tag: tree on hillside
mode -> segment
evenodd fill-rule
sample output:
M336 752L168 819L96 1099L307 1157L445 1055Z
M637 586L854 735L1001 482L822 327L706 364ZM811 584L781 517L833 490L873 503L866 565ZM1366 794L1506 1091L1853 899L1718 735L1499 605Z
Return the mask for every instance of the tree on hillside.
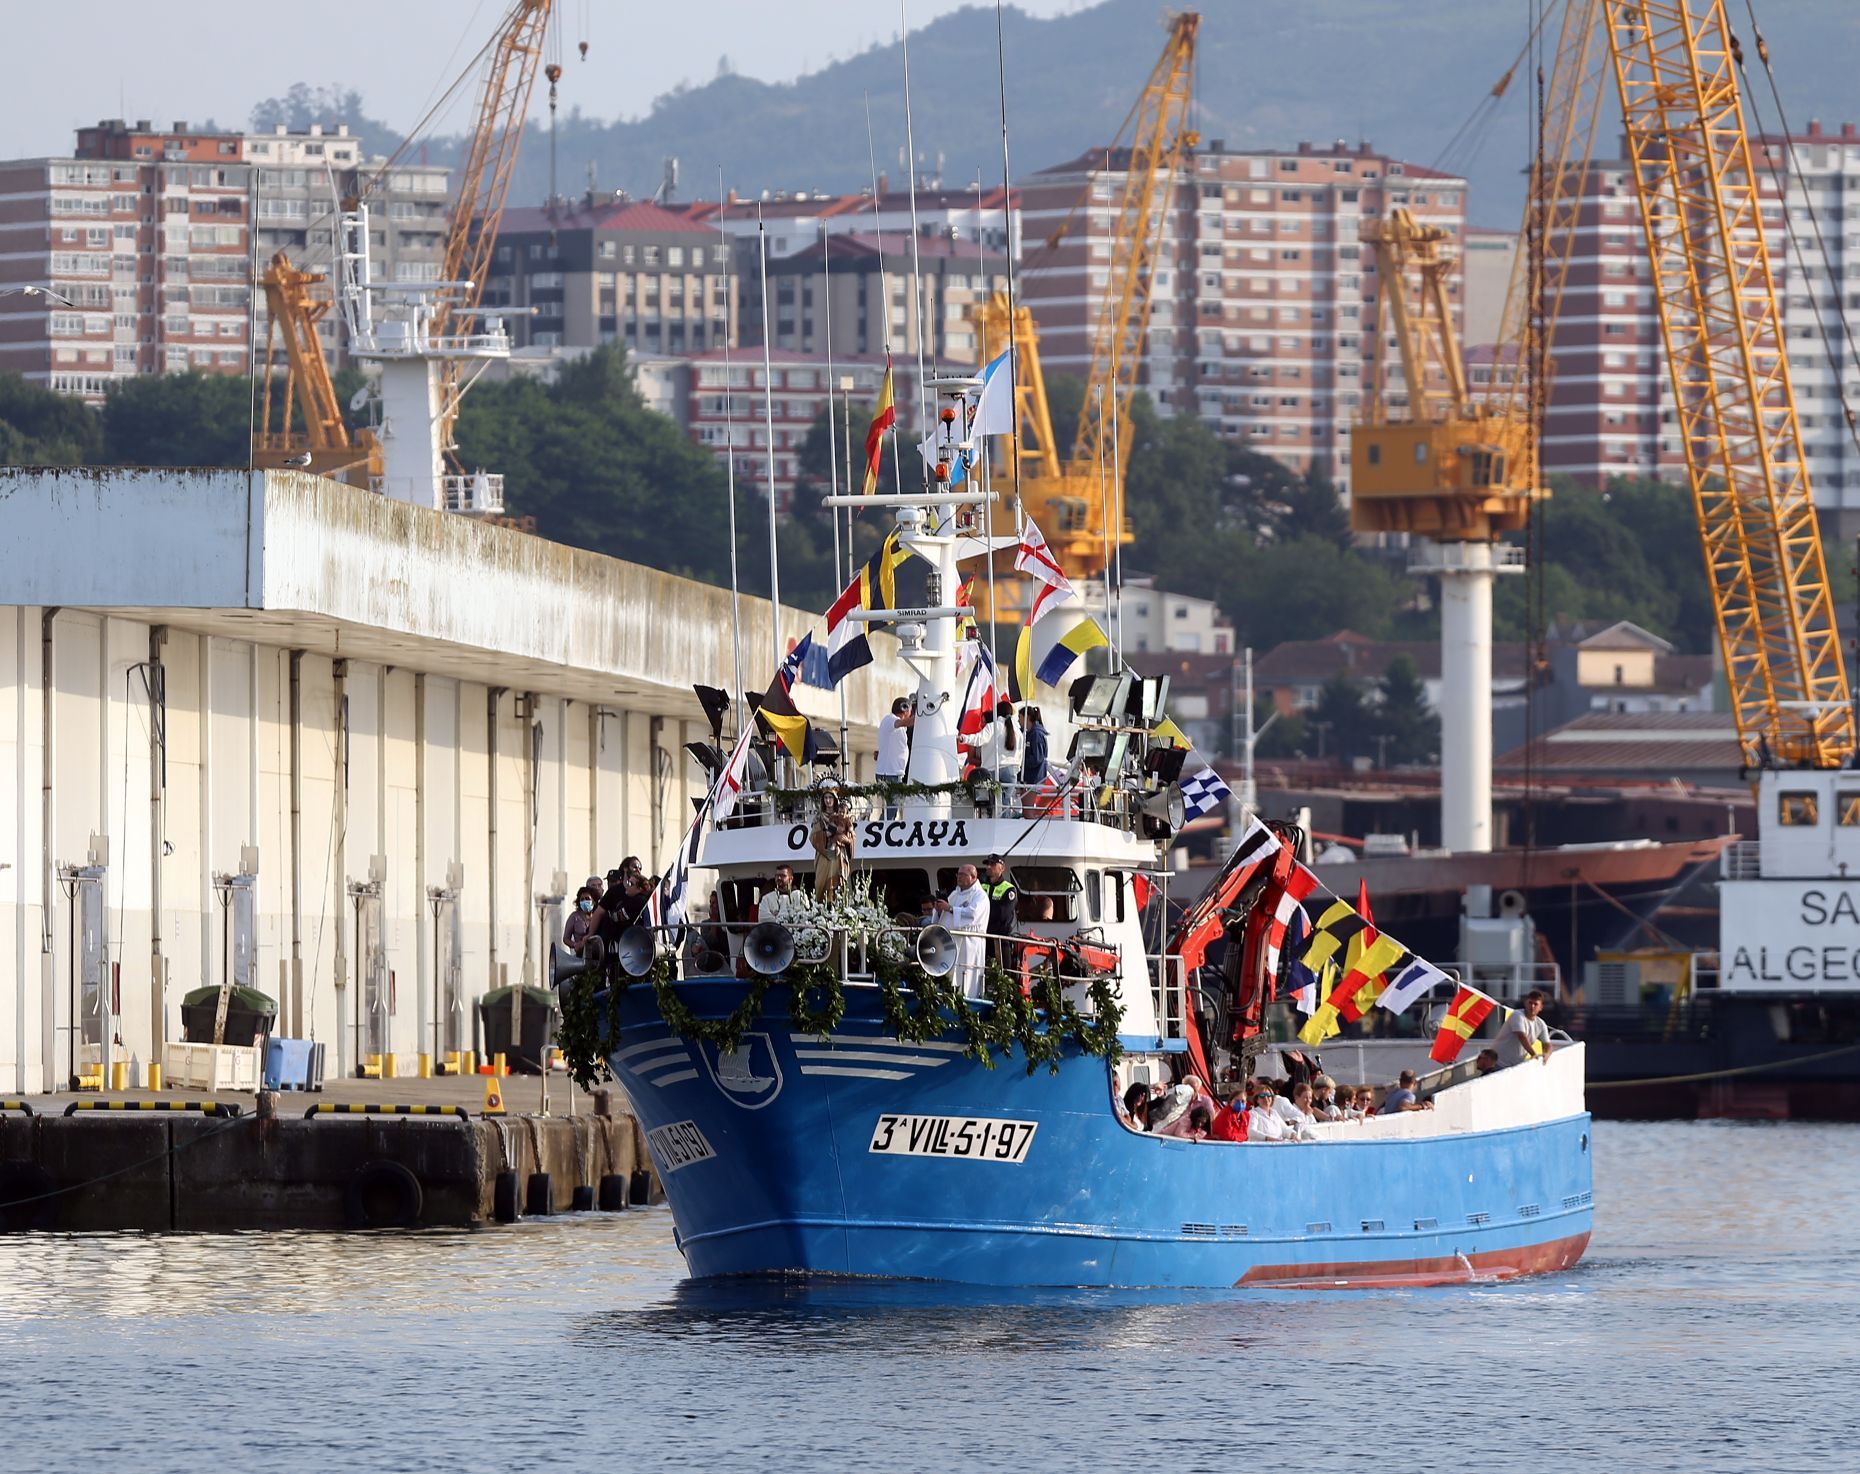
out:
M1320 752L1327 758L1344 764L1358 757L1374 755L1374 737L1377 731L1376 715L1367 702L1362 686L1350 677L1340 674L1328 680L1320 690L1318 700L1307 721L1307 727L1313 732L1315 745L1307 745L1307 755L1316 757Z
M71 466L95 461L101 445L101 428L96 415L77 399L36 386L15 375L0 376L0 465Z
M1413 659L1404 653L1392 660L1379 683L1381 700L1375 710L1375 736L1381 739L1378 762L1400 765L1425 762L1439 753L1439 720L1427 702L1425 689Z
M635 389L622 346L606 345L563 367L553 385L527 379L479 384L463 402L458 428L459 457L467 467L503 471L511 513L535 516L541 533L557 540L715 583L727 582L729 562L724 469L707 450L692 443L675 421L648 408ZM743 586L767 589L765 560L743 560Z
M252 385L250 378L190 373L138 376L111 385L101 410L102 445L99 458L102 464L242 468L250 464Z

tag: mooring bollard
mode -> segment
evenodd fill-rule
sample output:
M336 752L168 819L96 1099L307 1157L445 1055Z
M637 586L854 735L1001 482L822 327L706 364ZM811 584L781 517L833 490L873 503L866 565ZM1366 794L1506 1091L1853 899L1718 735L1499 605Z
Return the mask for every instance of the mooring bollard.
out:
M605 1118L610 1118L613 1113L612 1092L604 1088L593 1091L594 1113L596 1117Z
M261 1120L269 1120L276 1116L278 1100L277 1092L265 1090L258 1093L255 1099L255 1116Z

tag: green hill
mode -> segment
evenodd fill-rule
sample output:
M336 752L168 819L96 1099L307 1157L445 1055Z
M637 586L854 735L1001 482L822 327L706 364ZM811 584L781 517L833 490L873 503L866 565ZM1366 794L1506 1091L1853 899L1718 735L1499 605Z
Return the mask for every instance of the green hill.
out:
M1484 0L1205 0L1197 91L1203 137L1242 147L1287 147L1300 139L1362 138L1417 163L1431 164L1523 47L1529 4ZM746 196L767 189L858 189L870 183L864 103L869 94L878 165L897 182L904 129L900 48L895 40L781 85L727 73L640 104L632 120L607 122L571 109L558 133L559 179L579 189L592 162L600 187L649 196L658 186L664 157L681 159L686 196L711 195L719 166L729 186ZM1046 20L1007 10L1004 29L1013 162L1017 176L1069 158L1112 138L1161 46L1163 7L1154 0L1106 0L1091 9ZM994 10L974 5L942 17L911 36L914 130L926 177L940 155L947 184L1001 178ZM1860 52L1860 7L1847 0L1768 0L1759 7L1791 120L1799 130L1816 115L1835 126L1852 105L1851 58ZM1472 165L1474 220L1507 226L1521 209L1520 172L1529 153L1530 68L1525 66L1488 126ZM547 188L547 131L536 125L527 133L511 198L539 202ZM456 161L457 140L434 140L429 151L434 160ZM1618 128L1604 117L1597 146L1612 150ZM573 63L562 87L565 107L575 102Z

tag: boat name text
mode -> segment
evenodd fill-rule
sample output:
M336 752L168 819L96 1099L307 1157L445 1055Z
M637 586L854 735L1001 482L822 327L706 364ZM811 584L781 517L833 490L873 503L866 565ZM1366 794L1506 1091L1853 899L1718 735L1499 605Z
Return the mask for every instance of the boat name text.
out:
M1038 1123L1010 1119L880 1114L868 1150L873 1153L933 1157L1024 1164Z
M860 847L867 852L876 849L966 848L970 843L965 820L914 820L867 820L860 836ZM800 852L809 845L809 827L804 824L796 824L788 831L787 842L791 851Z

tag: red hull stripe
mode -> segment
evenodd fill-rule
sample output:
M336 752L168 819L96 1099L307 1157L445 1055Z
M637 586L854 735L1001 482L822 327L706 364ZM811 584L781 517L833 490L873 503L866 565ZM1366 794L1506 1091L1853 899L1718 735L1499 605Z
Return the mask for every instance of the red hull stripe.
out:
M1302 1289L1364 1289L1418 1287L1471 1283L1572 1269L1584 1253L1591 1237L1587 1232L1540 1244L1477 1252L1470 1255L1395 1260L1255 1266L1237 1284Z

